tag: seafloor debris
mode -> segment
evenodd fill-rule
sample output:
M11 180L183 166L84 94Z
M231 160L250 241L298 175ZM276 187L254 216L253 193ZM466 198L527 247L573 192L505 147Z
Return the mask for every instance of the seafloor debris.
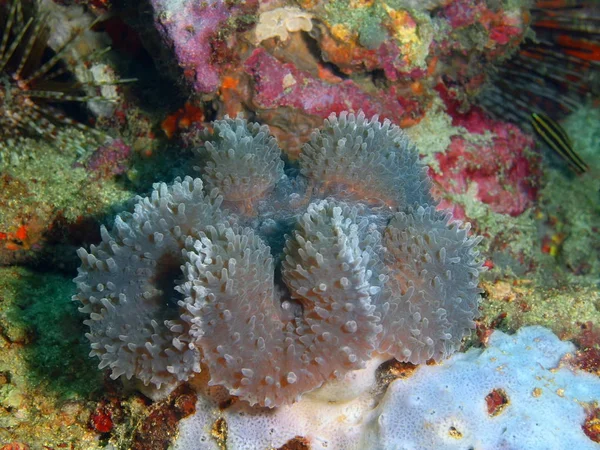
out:
M343 112L339 117L332 114L304 148L299 161L300 172L285 174L278 147L265 126L227 118L214 124L215 131L204 152L203 178L211 189L205 194L202 180L188 177L171 185L157 184L150 197L138 198L133 214L118 215L112 234L102 227L102 243L79 251L82 264L76 280L81 311L87 314L92 353L100 358L100 368L110 367L112 377L138 377L147 385L173 385L200 371L200 361L208 366L212 384L226 386L232 394L250 402L270 407L289 403L324 383L364 366L375 350L415 364L444 358L454 352L473 327L479 299L477 281L482 265L475 261L478 238L473 238L446 213L437 211L429 192L429 181L415 151L399 128L388 122ZM220 207L223 202L234 215Z

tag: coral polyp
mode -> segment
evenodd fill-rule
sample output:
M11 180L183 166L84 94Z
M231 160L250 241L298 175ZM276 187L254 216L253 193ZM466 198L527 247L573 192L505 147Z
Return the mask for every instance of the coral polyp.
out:
M55 52L48 47L48 40L50 32L45 15L41 14L32 6L24 3L20 0L16 0L0 6L0 26L2 30L0 37L0 136L12 137L19 134L48 137L54 137L60 124L87 128L61 111L55 104L63 102L85 102L96 97L85 92L85 84L75 81L70 73L68 65L62 60L63 52L80 36L75 34L62 48Z
M235 120L220 120L213 122L214 130L213 137L214 141L207 141L205 150L209 153L207 162L203 170L204 179L208 185L208 189L217 188L228 201L233 202L239 207L251 208L253 200L260 197L278 181L283 175L283 162L281 158L281 152L274 138L270 136L268 127L253 123L247 123L244 119L239 118ZM201 150L200 157L205 153Z
M478 276L482 268L474 249L480 238L468 237L468 229L453 221L449 213L437 211L429 193L429 180L414 148L397 126L358 114L341 113L339 117L332 114L304 147L297 169L284 170L277 146L265 127L228 117L215 123L213 136L198 153L206 159L202 178L176 179L172 185L157 183L149 197L138 197L133 214L123 213L117 217L112 233L102 227L102 242L88 251L79 249L82 265L75 280L79 291L74 297L86 315L93 355L101 359L100 367L110 367L112 378L135 376L148 385L176 384L199 371L201 362L208 367L212 384L221 385L249 403L270 407L290 403L329 380L339 378L349 371L362 368L375 351L412 363L439 360L453 353L474 326L479 300Z

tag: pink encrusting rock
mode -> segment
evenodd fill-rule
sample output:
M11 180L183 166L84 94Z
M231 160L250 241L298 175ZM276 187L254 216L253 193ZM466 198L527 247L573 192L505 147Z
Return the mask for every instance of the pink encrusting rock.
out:
M116 175L122 175L127 171L132 153L131 148L120 139L114 139L98 147L85 163L85 168L99 178L110 178Z
M539 171L537 157L526 154L533 146L532 140L512 124L504 124L499 134L492 135L491 142L479 144L471 142L460 136L454 136L448 149L437 156L441 171L432 175L433 179L441 186L446 193L457 194L466 194L472 185L476 186L475 198L490 206L493 211L517 217L533 205L537 197Z
M192 83L195 90L202 93L211 93L216 91L220 83L220 78L223 67L216 56L218 49L225 41L223 34L230 31L232 19L255 6L257 1L244 2L242 6L236 6L235 2L229 2L222 0L194 1L178 0L151 0L157 28L169 46L173 47L178 64L184 69L184 76Z
M446 90L440 89L440 93L446 104L448 113L452 116L452 126L464 128L468 132L453 136L450 144L446 151L437 155L440 170L432 174L432 178L446 195L465 194L469 191L473 193L476 199L490 206L492 210L498 213L518 216L536 203L541 176L540 157L534 150L534 138L511 123L493 120L477 107L470 108L468 112L460 113L458 103L451 98ZM444 206L450 206L441 201Z
M101 244L78 252L82 262L76 282L78 291L74 299L82 304L94 356L100 357L100 367L110 367L112 377L136 377L157 387L179 383L200 370L201 362L209 369L212 384L221 385L248 403L271 407L292 403L305 393L366 365L376 351L415 364L450 356L475 326L479 300L478 275L483 270L474 247L480 242L446 212L436 210L427 173L404 133L390 122L344 112L331 115L303 148L297 168L283 166L280 150L266 127L229 117L215 122L205 147L197 150L202 178L176 179L173 184L157 183L149 197L138 197L133 214L120 213L111 232L103 227Z
M393 91L378 95L367 93L351 80L347 80L334 84L315 78L310 74L299 69L291 63L283 63L262 49L257 49L245 62L245 70L252 76L254 83L254 89L253 100L258 107L265 110L283 107L291 107L307 114L317 116L324 119L328 117L332 111L338 113L348 110L362 110L368 115L378 114L383 118L395 118L404 117L405 109L399 101L394 98Z

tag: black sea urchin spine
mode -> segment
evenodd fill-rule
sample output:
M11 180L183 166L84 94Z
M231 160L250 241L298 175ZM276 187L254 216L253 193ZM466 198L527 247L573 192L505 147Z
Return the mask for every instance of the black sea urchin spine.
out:
M63 57L65 52L80 38L84 30L74 34L62 47L55 52L48 48L48 39L50 32L45 15L40 15L33 6L24 5L21 0L14 0L7 5L0 6L0 25L2 32L0 39L0 137L12 137L19 134L25 134L50 138L56 135L58 125L69 125L101 135L103 134L80 123L64 114L56 105L62 102L86 102L90 100L111 101L105 98L86 93L85 88L93 88L99 85L93 82L85 83L74 80ZM117 80L116 84L132 80Z

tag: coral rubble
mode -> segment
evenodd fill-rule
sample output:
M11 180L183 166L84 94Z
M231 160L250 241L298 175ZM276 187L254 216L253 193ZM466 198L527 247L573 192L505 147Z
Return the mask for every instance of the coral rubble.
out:
M217 121L205 147L199 151L203 179L210 188L205 195L201 178L178 179L171 185L157 184L149 197L138 197L133 213L118 215L112 233L102 228L102 243L79 251L82 264L76 280L81 311L86 314L93 355L100 357L100 368L109 367L113 378L134 376L158 388L186 380L204 364L208 366L212 382L255 405L274 406L289 403L328 380L339 378L349 371L362 368L376 350L412 363L439 360L453 353L474 326L479 296L477 281L482 264L475 261L478 238L473 238L448 213L437 211L429 193L430 183L413 147L398 127L374 118L344 113L330 116L302 150L298 169L284 172L279 149L265 127L237 118Z

